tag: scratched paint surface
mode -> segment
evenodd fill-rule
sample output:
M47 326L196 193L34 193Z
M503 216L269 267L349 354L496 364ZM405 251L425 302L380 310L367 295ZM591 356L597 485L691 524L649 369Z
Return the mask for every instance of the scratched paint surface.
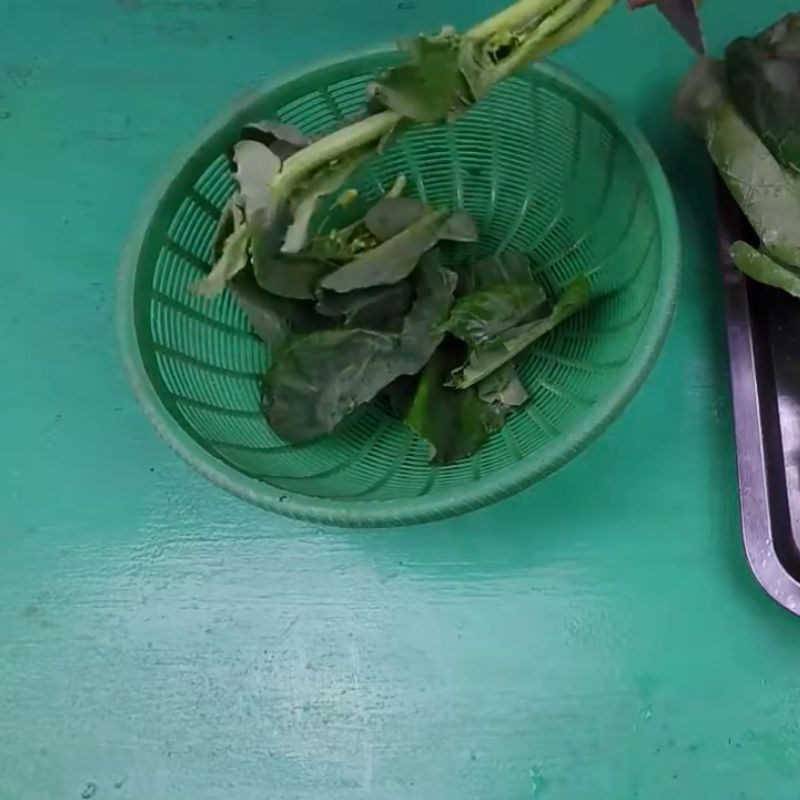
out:
M349 533L292 523L244 505L204 482L162 445L136 408L118 366L113 329L115 267L140 203L177 148L237 95L266 78L442 23L466 24L495 8L495 0L273 0L0 0L0 275L0 364L3 410L0 422L0 800L218 800L317 800L429 798L436 800L795 798L800 750L800 623L761 596L741 559L719 283L714 269L708 172L698 148L669 123L666 97L691 57L653 13L633 17L621 10L561 58L635 114L664 159L681 205L686 247L685 282L675 327L651 379L611 432L556 476L523 495L461 520L388 533ZM708 0L706 13L715 45L776 18L789 3Z

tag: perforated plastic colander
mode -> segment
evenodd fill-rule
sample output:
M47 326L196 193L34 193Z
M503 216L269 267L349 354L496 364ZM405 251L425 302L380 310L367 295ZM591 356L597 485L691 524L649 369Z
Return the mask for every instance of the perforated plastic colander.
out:
M167 180L131 244L121 275L120 320L124 360L138 398L163 438L204 475L247 500L289 516L345 526L383 526L416 523L457 514L505 497L556 470L597 436L631 398L655 360L672 318L679 276L679 236L671 192L656 157L637 129L622 119L605 99L560 69L544 65L504 83L452 125L416 127L352 178L364 201L372 203L400 172L409 177L410 190L435 207L468 209L483 232L479 254L503 250L529 253L539 279L553 298L578 273L590 276L595 301L534 346L519 370L532 399L472 457L450 466L430 466L427 444L378 406L361 407L334 435L299 447L284 443L269 429L259 406L260 380L268 365L268 354L228 295L210 302L191 295L187 286L207 271L211 238L225 200L234 189L225 155L245 122L276 117L312 135L329 132L363 108L366 83L397 58L394 54L378 53L342 61L257 93L232 109Z

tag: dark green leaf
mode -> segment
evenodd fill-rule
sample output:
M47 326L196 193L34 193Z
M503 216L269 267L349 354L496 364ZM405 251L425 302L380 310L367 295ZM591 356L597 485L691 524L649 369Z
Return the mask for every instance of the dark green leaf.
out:
M538 317L546 316L548 303L544 290L537 283L506 284L470 294L457 301L446 324L447 330L474 348L479 347L510 328Z
M321 288L342 293L373 286L397 283L407 277L415 268L421 256L437 243L439 236L439 232L447 215L443 212L431 212L404 231L325 277L320 284Z
M250 244L252 260L255 274L259 282L266 281L274 262L278 258L282 244L291 221L291 213L287 205L281 201L275 204L271 204L255 209L247 215L247 226L250 233Z
M260 263L260 267L255 273L258 284L265 290L280 297L295 299L314 299L316 295L316 288L322 278L331 271L331 266L323 262L309 258L290 256L276 256Z
M297 188L290 199L293 212L293 220L287 232L282 248L283 253L298 253L305 247L309 238L309 228L315 211L321 198L339 191L349 177L365 159L368 154L365 150L359 150L316 172L311 179Z
M508 330L479 349L472 350L466 364L453 371L451 381L453 386L462 389L472 386L482 380L526 350L529 346L549 332L562 322L586 306L590 299L590 288L588 280L584 277L579 277L569 284L549 316Z
M222 253L210 273L190 287L193 292L200 296L209 298L217 295L223 291L230 280L248 265L248 247L250 242L248 228L243 222L239 222L222 246Z
M742 241L734 243L731 249L731 255L736 267L755 281L778 288L795 297L800 297L800 275L797 271L779 263L766 254L759 251Z
M371 208L364 221L367 229L380 241L386 241L396 236L434 211L419 199L402 197L394 197L387 195ZM474 220L467 211L458 211L453 214L443 223L439 233L439 239L463 242L473 242L478 240L478 232Z
M800 58L777 58L774 51L788 39L800 47L800 28L783 24L781 34L775 42L774 37L742 38L736 39L727 47L725 55L726 74L731 96L738 110L756 132L775 158L785 167L800 173Z
M464 358L459 348L452 348L446 339L423 370L412 400L404 415L406 423L431 444L431 459L433 464L446 464L453 463L476 452L491 434L501 429L513 406L518 406L527 400L527 393L519 382L512 365L507 365L476 386L463 390L446 387L445 383L454 367Z
M429 442L431 451L431 462L435 464L451 464L474 453L486 440L490 434L501 427L503 421L491 405L481 401L475 388L462 391L445 387L444 383L454 363L440 347L424 368L414 397L405 417L405 422L420 436Z
M439 234L439 238L444 240L460 242L476 242L478 239L478 231L475 223L471 215L465 211L457 211L445 222Z
M402 197L392 197L386 196L377 202L368 212L365 218L366 227L379 241L384 242L399 234L431 212L431 209L418 199Z
M390 334L362 329L340 329L314 333L295 339L280 353L264 381L263 405L271 428L284 440L294 443L309 441L330 432L357 407L370 400L397 375L391 356L396 349L396 337Z
M459 53L460 37L445 33L434 37L418 37L405 45L411 57L411 63L391 69L383 78L371 87L372 95L386 107L419 122L433 122L448 119L465 108L470 98L469 91L459 68Z
M238 304L242 309L255 333L269 346L276 347L282 345L291 334L303 334L330 326L331 321L316 314L311 303L295 301L275 296L264 291L259 287L249 270L239 274L231 283L231 288Z
M732 195L750 222L767 253L776 260L793 267L800 267L800 187L797 176L783 169L756 133L740 116L727 96L722 77L715 62L708 59L701 61L685 80L678 101L681 115L705 140L710 155Z
M709 152L721 175L736 201L749 220L767 252L776 259L792 266L800 267L800 192L795 178L782 169L764 144L753 131L729 104L718 111L709 125L707 144Z
M413 291L407 280L394 285L368 288L343 294L332 292L324 292L316 307L319 314L331 317L342 317L345 327L357 327L387 331L399 331L402 326L403 318L410 309L413 298Z
M433 254L424 260L417 282L417 300L406 318L400 335L362 329L350 329L323 331L294 339L281 351L264 381L263 406L272 429L285 440L295 443L308 441L330 432L354 409L373 398L399 376L417 373L430 358L441 340L440 326L448 313L456 280L455 275L443 268Z

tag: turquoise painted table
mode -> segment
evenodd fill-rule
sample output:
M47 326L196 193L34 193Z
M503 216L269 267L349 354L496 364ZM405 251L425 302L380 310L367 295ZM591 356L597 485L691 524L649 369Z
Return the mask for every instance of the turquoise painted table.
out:
M163 445L137 410L119 367L113 324L116 264L140 203L177 148L237 95L265 79L442 23L467 24L498 6L496 0L67 0L0 0L0 240L3 244L0 343L2 390L0 502L0 800L349 800L353 798L447 800L694 800L787 800L800 795L800 621L774 606L752 581L741 554L719 279L715 267L709 171L698 148L669 122L669 94L692 57L655 13L618 11L560 58L635 114L665 161L681 208L686 251L685 281L678 315L663 356L642 392L606 436L556 476L521 496L462 519L417 529L355 533L311 528L251 508L204 482ZM763 25L790 8L785 0L707 0L706 16L713 44Z

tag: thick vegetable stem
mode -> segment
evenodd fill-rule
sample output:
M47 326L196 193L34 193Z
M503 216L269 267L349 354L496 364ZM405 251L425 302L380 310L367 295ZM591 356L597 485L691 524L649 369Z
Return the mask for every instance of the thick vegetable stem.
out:
M346 155L361 147L375 143L392 130L402 118L394 111L386 111L368 117L338 130L303 149L288 159L272 185L273 196L277 199L286 199L299 183L318 168Z
M580 36L612 6L615 0L520 0L515 4L471 29L464 37L463 44L477 49L481 72L477 96L481 96L500 81L538 59ZM273 198L277 201L286 200L304 180L318 169L358 149L375 144L393 130L404 117L394 111L385 111L370 116L335 132L310 145L288 159L272 185ZM495 42L508 44L508 52L498 59L493 46ZM487 58L487 50L493 53Z

